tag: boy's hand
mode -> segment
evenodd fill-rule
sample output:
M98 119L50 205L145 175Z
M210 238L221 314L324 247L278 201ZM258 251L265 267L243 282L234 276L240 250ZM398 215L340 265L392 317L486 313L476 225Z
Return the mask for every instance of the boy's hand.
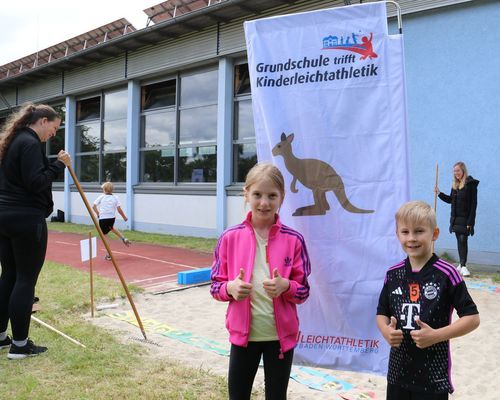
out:
M385 332L382 332L384 337L391 347L395 348L399 347L403 340L403 333L401 329L396 329L397 319L393 316L391 316L390 324L386 328Z
M237 301L242 300L250 295L252 288L252 284L248 283L244 281L244 269L241 267L239 276L235 279L231 281L228 281L226 289L229 295L230 295Z
M274 298L278 297L284 292L288 290L290 286L290 282L286 279L281 277L277 269L278 268L274 268L273 273L273 279L267 279L263 281L263 287L269 297Z
M440 341L436 334L436 330L432 328L417 317L415 321L420 328L419 330L414 330L410 332L411 336L415 343L418 348L423 349L428 347Z

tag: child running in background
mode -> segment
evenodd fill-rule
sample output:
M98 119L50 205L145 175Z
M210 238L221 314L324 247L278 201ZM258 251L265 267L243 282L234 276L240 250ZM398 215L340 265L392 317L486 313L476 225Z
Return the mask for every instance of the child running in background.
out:
M101 187L104 193L98 197L93 204L93 209L99 219L99 225L102 231L106 235L111 231L121 239L126 246L130 246L131 242L117 229L114 227L116 210L121 215L124 221L129 220L121 208L120 202L117 196L113 195L113 184L110 182L105 182ZM105 259L107 260L111 260L110 254L106 254Z
M221 235L214 252L214 261L211 274L212 279L211 294L216 300L229 302L226 320L231 346L228 378L229 396L230 400L243 400L250 399L254 379L262 356L264 365L266 399L279 400L286 399L294 349L297 342L299 327L296 305L304 302L310 296L307 278L310 273L310 263L304 240L301 234L281 223L278 213L284 199L284 179L278 168L269 164L257 164L248 173L244 187L244 197L251 209L244 222L228 229Z
M396 213L396 222L397 236L405 253L409 256L387 271L377 310L377 325L383 336L391 346L388 374L387 400L446 400L454 390L450 377L451 371L450 339L465 335L478 327L480 322L478 311L460 274L454 266L432 254L432 244L439 235L435 213L429 205L420 201L413 201L403 205ZM451 323L453 308L460 318Z

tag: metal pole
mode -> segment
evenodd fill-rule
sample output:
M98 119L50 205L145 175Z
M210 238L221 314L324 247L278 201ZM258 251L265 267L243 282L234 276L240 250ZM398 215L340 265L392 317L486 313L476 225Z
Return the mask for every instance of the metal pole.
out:
M398 24L398 30L401 35L402 33L402 23L401 8L399 4L395 1L391 0L387 0L384 2L388 3L393 4L396 8Z

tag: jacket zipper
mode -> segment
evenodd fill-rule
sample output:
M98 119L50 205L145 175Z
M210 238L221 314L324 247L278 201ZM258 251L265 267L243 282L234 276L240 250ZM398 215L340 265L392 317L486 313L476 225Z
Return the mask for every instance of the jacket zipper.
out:
M277 304L278 300L274 298L273 297L273 301L274 317L275 323L278 340L280 344L278 359L284 359L284 354L281 345L280 334L280 330L277 315L276 316L277 308ZM266 262L268 263L270 275L272 278L273 270L272 272L272 267L270 263L269 253L269 249L270 237L268 240L268 244L266 247Z

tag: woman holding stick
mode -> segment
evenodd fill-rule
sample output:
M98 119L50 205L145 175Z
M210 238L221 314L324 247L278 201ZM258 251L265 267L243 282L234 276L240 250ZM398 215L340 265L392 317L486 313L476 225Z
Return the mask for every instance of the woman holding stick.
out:
M51 164L45 155L42 144L55 135L62 119L53 108L47 105L26 104L9 117L1 133L0 140L0 262L1 266L0 285L0 348L10 347L8 359L19 359L36 356L46 351L46 347L36 345L28 337L35 286L45 258L48 237L46 219L53 212L52 184L65 167L70 164L70 155L62 149L59 153L57 160ZM7 334L7 327L9 319L11 324L12 340Z
M452 188L449 196L439 191L437 184L435 187L435 192L441 200L451 205L450 227L449 228L450 233L455 233L456 237L460 263L457 268L463 276L470 276L470 272L466 266L468 250L468 236L474 234L474 230L477 202L477 188L479 181L468 175L467 166L462 162L456 162L453 167L453 173Z

